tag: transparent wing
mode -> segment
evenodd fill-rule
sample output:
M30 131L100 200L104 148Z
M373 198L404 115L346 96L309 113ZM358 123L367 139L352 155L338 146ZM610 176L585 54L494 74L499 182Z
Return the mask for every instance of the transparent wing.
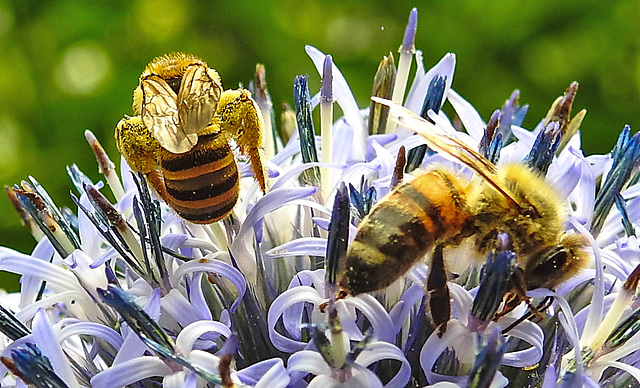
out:
M173 153L183 153L189 151L197 142L197 133L187 133L180 121L177 104L177 97L175 93L167 83L163 79L156 75L150 75L140 82L143 93L143 98L141 115L144 124L150 131L162 147Z
M521 207L515 199L506 191L501 186L497 174L497 170L495 166L483 156L465 144L415 113L392 101L376 97L372 97L373 101L390 107L390 117L399 124L412 130L423 137L428 145L432 149L441 153L445 156L451 156L453 160L463 164L471 169L499 192L512 202L514 206Z
M182 77L182 81L177 98L177 102L179 121L185 133L190 134L196 134L210 124L215 113L222 90L219 82L217 82L217 74L212 70L201 64L196 64L188 67Z

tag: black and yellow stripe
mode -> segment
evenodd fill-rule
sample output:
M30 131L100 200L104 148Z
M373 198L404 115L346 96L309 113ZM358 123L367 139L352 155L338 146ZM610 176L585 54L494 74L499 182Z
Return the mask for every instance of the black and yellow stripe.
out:
M218 132L199 136L197 144L188 152L181 154L175 154L167 152L162 155L161 170L165 188L165 196L168 203L179 215L189 221L196 223L209 223L217 221L228 215L236 204L239 192L239 172L233 153L224 135Z
M459 233L470 214L466 204L463 187L455 177L445 172L433 170L406 184L400 186L376 205L362 222L353 242L348 250L344 270L341 274L339 282L342 289L352 295L373 291L387 287L419 260L438 242L452 237Z

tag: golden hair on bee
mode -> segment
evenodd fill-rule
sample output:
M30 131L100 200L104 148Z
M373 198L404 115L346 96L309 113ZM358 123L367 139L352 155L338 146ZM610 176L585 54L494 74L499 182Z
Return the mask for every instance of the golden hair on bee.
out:
M388 105L393 119L423 136L430 147L443 155L468 167L481 179L466 180L446 169L437 166L410 182L399 186L376 204L360 224L353 242L350 246L338 277L341 296L351 295L378 290L386 287L401 276L428 253L433 253L433 260L425 288L430 297L432 315L441 335L448 320L449 291L446 282L445 266L447 249L468 241L482 257L496 247L498 235L510 236L510 249L516 256L516 274L512 279L518 303L526 298L525 291L541 287L551 289L573 276L588 263L587 242L583 236L563 231L567 215L565 205L556 191L545 181L544 176L522 163L513 163L498 167L460 141L419 116L390 101L373 98L377 102Z
M255 177L263 193L266 192L265 172L262 147L263 127L262 115L250 92L243 89L223 91L219 75L201 59L193 55L181 53L173 53L153 59L145 68L140 77L138 86L134 92L133 103L134 117L126 117L118 123L115 133L116 144L120 152L133 170L142 172L160 197L184 219L197 223L210 223L222 219L231 212L237 201L239 190L239 172L229 141L233 139L243 153L248 156Z

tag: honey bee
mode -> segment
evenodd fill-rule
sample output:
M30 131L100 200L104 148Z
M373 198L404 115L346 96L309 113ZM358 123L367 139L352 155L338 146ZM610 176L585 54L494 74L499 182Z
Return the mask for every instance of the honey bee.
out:
M134 90L133 103L134 117L125 117L116 125L115 138L118 149L133 170L142 172L161 198L183 218L193 223L212 223L227 216L236 204L239 192L239 177L238 168L229 141L233 139L242 153L248 156L255 178L264 194L266 188L262 149L263 120L260 110L249 91L243 89L223 91L219 75L202 60L190 54L174 53L156 58L147 65L140 77L138 87Z
M565 207L556 191L545 181L543 176L523 163L497 167L477 152L414 113L391 101L373 98L377 102L390 106L392 115L396 121L423 136L430 147L443 155L468 167L482 179L467 180L444 168L434 168L408 183L402 184L375 205L359 226L354 240L349 248L338 278L341 297L383 289L391 284L428 253L432 253L432 263L425 287L429 297L432 319L442 335L450 318L450 300L446 280L444 259L449 248L453 249L464 242L470 242L476 252L483 256L496 247L498 236L510 235L510 249L516 256L516 269L510 280L517 304L526 299L525 291L540 288L552 289L571 277L587 264L586 239L581 235L564 231L563 225L567 219Z

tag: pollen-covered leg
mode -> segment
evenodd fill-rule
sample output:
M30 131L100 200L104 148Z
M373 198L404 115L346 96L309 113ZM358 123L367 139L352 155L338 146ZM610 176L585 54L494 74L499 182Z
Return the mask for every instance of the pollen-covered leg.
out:
M236 90L227 90L221 96L216 113L215 119L222 130L234 139L240 148L241 152L249 157L253 173L263 193L266 193L266 179L263 150L263 131L264 126L261 113L257 103L253 100L249 91L242 89Z
M147 174L156 170L159 163L159 158L161 150L160 146L151 133L144 125L140 116L133 117L125 117L118 122L115 132L115 141L118 149L128 163L132 170Z

